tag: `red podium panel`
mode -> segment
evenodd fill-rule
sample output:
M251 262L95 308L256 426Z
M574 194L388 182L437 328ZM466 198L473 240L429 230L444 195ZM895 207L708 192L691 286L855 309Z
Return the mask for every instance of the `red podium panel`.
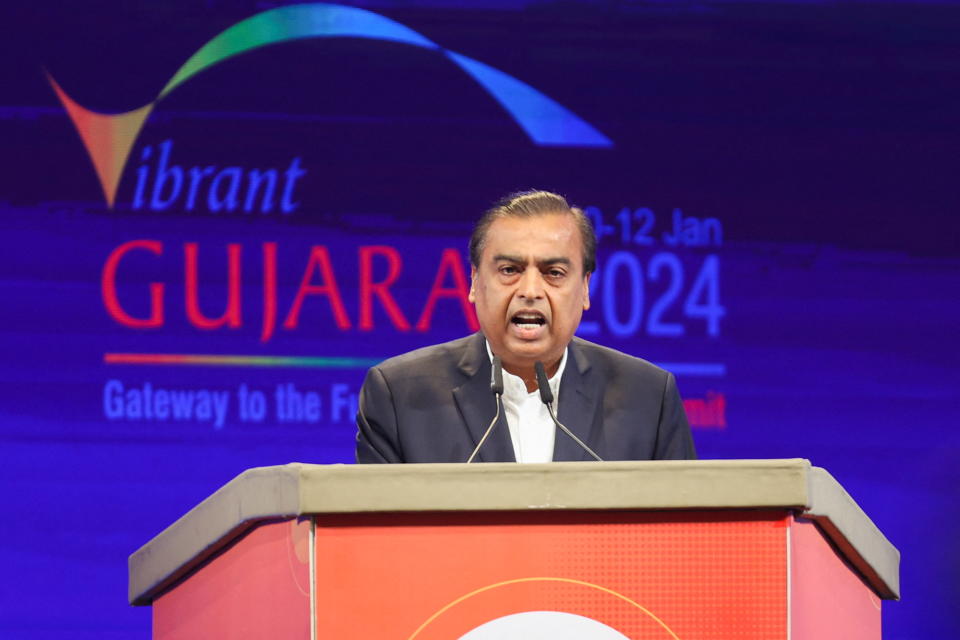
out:
M544 638L750 640L879 640L881 598L897 598L897 553L834 481L804 461L707 462L546 465L431 465L387 468L291 466L253 470L232 482L131 557L131 597L135 604L153 603L155 638L358 638L410 640Z
M322 517L317 526L317 600L324 605L318 616L318 637L415 638L422 640L456 639L492 620L528 611L566 612L598 621L630 638L653 640L677 638L767 640L786 637L788 566L787 529L791 519L786 512L754 511L739 513L713 512L537 513L512 516L438 515L350 517Z
M309 519L296 519L287 521L261 524L248 532L206 563L201 569L154 601L153 636L156 640L210 638L310 638L310 581L309 560L311 523Z
M881 638L881 601L873 591L869 589L811 522L798 522L791 529L791 553L794 560L791 565L792 640L818 640L823 638L876 639Z

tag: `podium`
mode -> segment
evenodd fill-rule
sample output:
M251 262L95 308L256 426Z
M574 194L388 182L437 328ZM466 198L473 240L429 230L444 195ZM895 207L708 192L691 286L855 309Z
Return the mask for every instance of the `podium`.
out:
M247 470L210 496L129 557L129 599L133 605L153 605L153 638L366 638L382 640L586 638L816 640L880 639L881 600L899 598L899 554L830 474L802 459L736 461L575 462L544 464L320 465L293 464Z

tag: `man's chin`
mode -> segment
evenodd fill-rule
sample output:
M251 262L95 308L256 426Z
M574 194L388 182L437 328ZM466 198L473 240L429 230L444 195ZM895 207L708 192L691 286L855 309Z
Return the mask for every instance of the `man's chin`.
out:
M532 340L518 340L515 339L506 341L505 348L506 353L504 359L510 359L518 363L522 363L531 366L536 362L540 361L549 366L551 364L550 360L557 360L562 354L562 349L558 350L560 355L552 354L556 349L550 347L555 346L549 341L544 339Z

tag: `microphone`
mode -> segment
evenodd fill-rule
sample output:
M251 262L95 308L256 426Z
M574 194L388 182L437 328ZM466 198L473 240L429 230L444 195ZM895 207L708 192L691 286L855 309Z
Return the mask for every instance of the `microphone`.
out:
M493 356L490 386L490 390L496 397L497 410L495 415L476 447L465 463L471 463L490 434L498 419L501 411L502 401L502 396L504 389L502 364L499 356Z
M498 356L493 356L490 388L492 393L501 397L504 391L503 372L501 360Z
M536 361L535 368L539 392L542 402L546 405L549 414L555 425L572 439L596 460L602 462L602 460L594 451L557 419L553 408L554 396L549 384L546 374L544 364L540 361Z

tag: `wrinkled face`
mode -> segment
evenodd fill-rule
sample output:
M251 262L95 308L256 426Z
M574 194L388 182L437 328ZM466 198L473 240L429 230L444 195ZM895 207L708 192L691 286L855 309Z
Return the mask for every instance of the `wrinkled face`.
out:
M479 266L472 268L470 298L475 305L480 325L495 355L500 357L506 369L517 375L521 369L530 369L537 360L542 360L551 376L579 324L583 311L589 308L589 276L583 273L583 248L582 239L573 217L566 213L553 213L525 218L507 217L495 220L488 229Z

